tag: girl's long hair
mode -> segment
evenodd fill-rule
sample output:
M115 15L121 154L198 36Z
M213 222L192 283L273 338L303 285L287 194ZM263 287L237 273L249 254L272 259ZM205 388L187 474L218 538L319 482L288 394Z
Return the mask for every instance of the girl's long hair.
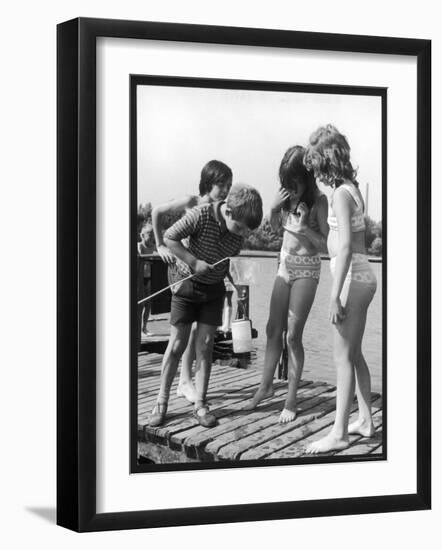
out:
M310 210L316 200L319 192L315 180L314 174L308 170L303 162L306 150L303 146L296 145L287 150L281 162L279 170L279 177L281 186L286 189L291 190L296 190L297 185L296 180L301 180L305 185L305 189L299 200L305 203ZM283 207L286 211L289 209L290 200L288 199Z
M342 134L333 125L329 124L321 127L310 136L309 145L306 150L304 157L304 164L315 176L325 181L332 186L337 187L347 180L351 181L355 186L359 186L356 177L357 173L350 160L350 147L346 137Z

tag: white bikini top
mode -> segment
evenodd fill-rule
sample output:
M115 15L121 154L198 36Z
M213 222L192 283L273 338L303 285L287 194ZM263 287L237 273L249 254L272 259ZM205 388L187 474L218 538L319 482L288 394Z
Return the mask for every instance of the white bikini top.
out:
M350 194L356 204L356 208L351 218L351 232L357 232L365 230L364 206L357 189L353 184L347 183L339 185L339 189L343 188ZM337 219L333 214L333 198L330 204L330 211L331 215L329 215L327 220L330 230L337 231L338 229Z

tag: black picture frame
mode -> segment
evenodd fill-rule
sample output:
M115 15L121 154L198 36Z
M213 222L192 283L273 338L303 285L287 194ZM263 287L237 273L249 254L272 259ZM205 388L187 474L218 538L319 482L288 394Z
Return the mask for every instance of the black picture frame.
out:
M57 524L78 531L89 531L265 520L429 509L431 505L431 154L431 42L427 40L314 33L259 29L81 18L57 25L57 56L57 227L58 231L57 266ZM355 498L344 498L268 503L109 513L96 513L96 323L96 117L96 37L108 37L286 48L414 56L417 61L417 185L420 191L417 195L417 426L417 450L416 493Z

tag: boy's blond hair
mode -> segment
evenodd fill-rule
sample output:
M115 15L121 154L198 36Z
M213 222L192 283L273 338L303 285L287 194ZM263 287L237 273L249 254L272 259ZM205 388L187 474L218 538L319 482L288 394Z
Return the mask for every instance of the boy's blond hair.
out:
M227 207L231 212L232 220L239 221L245 223L249 229L253 230L257 228L261 223L263 215L262 199L258 191L253 187L249 185L241 183L233 185L227 197L226 202Z

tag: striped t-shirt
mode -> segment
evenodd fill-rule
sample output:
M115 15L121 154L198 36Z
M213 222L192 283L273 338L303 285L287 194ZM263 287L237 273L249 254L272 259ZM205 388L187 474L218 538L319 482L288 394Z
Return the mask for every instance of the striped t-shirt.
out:
M167 230L164 237L171 240L180 241L189 236L187 247L190 253L200 260L212 264L224 258L237 255L240 251L242 243L242 237L230 232L218 222L215 216L215 209L219 209L222 203L206 204L193 208ZM207 284L214 284L223 281L229 267L229 261L224 261L205 274L195 276L194 280ZM177 267L183 277L189 275L189 267L183 262L178 261Z

